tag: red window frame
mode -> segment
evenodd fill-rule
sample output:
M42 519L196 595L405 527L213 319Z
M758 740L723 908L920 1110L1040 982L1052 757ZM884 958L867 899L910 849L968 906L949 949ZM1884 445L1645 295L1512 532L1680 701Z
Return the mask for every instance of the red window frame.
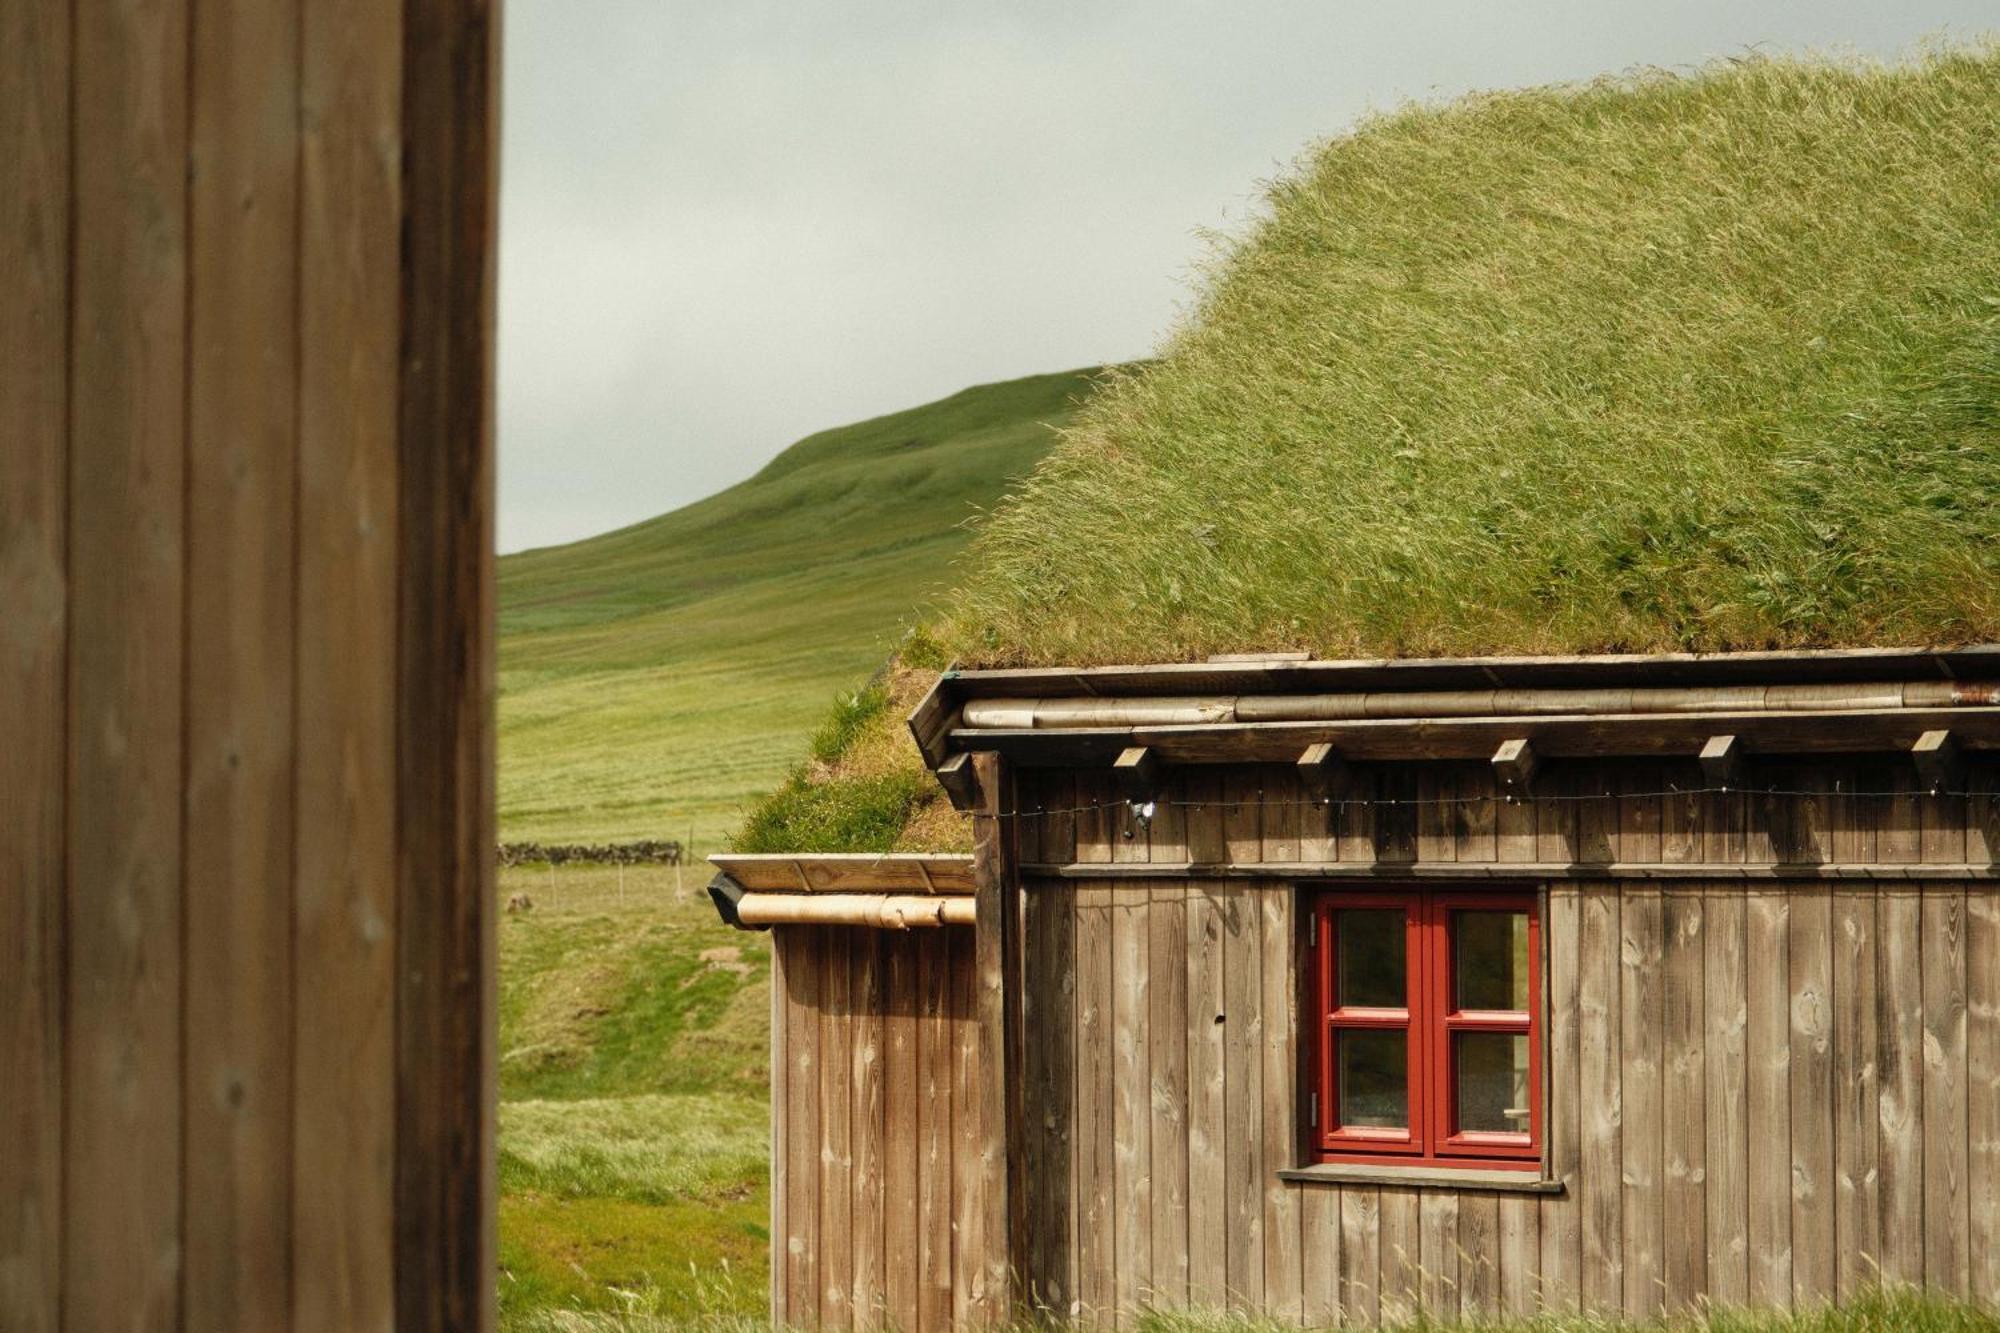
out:
M1414 888L1394 891L1325 891L1314 904L1311 941L1316 991L1314 1039L1303 1044L1312 1057L1316 1108L1313 1144L1321 1161L1367 1164L1534 1170L1540 1167L1544 1131L1540 914L1538 896L1530 890L1497 892ZM1521 913L1526 915L1529 1007L1526 1011L1460 1010L1455 1004L1452 925L1456 914L1479 911ZM1459 1131L1456 1125L1456 1072L1452 1056L1454 1033L1485 1032L1527 1036L1529 1051L1529 1125L1525 1132ZM1334 1044L1337 1031L1373 1029L1407 1032L1409 1125L1400 1129L1339 1126ZM1341 1008L1337 1004L1335 913L1356 910L1401 910L1405 915L1406 1004L1398 1008Z

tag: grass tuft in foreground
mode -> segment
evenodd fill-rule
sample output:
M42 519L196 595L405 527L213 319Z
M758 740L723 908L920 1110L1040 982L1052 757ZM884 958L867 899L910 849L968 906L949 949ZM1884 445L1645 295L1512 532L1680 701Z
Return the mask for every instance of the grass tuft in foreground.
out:
M1683 77L1656 71L1579 86L1496 93L1385 114L1322 146L1269 188L1264 221L1222 252L1191 319L1156 363L1117 377L1086 405L1060 445L982 530L951 638L967 660L1072 663L1196 658L1215 651L1307 648L1327 657L1949 643L2000 639L2000 152L2000 46L1937 48L1896 67L1778 59L1732 60Z

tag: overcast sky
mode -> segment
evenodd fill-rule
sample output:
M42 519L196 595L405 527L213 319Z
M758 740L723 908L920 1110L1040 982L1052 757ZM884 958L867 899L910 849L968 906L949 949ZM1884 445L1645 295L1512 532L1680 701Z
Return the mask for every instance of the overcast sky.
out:
M1153 349L1185 303L1204 228L1236 229L1255 213L1259 187L1308 145L1376 107L1654 65L1674 67L1749 50L1846 49L1893 56L1927 33L1967 36L2000 25L2000 0L1312 0L816 3L751 0L511 0L506 9L499 361L501 550L574 540L675 508L742 479L801 434L932 400L971 383L1140 356Z

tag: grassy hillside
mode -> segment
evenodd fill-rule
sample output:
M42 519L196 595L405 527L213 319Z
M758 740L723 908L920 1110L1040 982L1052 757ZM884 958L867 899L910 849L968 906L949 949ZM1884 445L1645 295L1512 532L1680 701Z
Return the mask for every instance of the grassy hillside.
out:
M1221 259L1190 321L1152 365L1097 394L1059 448L981 533L953 644L971 659L1028 662L1189 658L1223 650L1309 648L1330 656L1967 642L2000 637L2000 46L1934 52L1896 68L1768 60L1734 61L1685 78L1665 74L1483 96L1385 115L1321 147L1269 191L1265 220Z
M503 837L578 840L685 835L692 822L699 845L714 846L756 798L777 787L835 694L857 688L894 649L901 630L945 588L968 535L962 524L1041 458L1092 382L1088 370L975 387L929 405L814 435L792 446L751 479L716 496L633 527L570 545L509 556L500 562L500 804Z

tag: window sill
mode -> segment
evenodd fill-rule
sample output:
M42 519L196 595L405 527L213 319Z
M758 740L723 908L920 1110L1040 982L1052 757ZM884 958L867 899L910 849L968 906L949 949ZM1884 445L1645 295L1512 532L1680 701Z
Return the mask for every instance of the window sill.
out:
M1545 1195L1562 1194L1563 1188L1561 1181L1546 1179L1535 1172L1471 1168L1409 1167L1335 1163L1320 1163L1304 1167L1279 1170L1277 1175L1280 1180L1311 1184L1347 1184Z

